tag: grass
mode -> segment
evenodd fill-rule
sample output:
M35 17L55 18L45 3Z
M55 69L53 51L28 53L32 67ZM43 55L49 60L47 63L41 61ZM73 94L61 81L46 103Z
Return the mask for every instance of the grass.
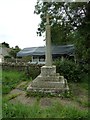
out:
M2 90L4 96L3 97L3 102L2 107L3 117L8 118L40 118L70 118L72 120L75 118L80 119L78 118L84 119L88 117L88 109L80 109L76 107L75 107L71 104L72 105L62 104L57 101L54 102L52 106L47 106L49 107L42 108L39 103L41 98L38 96L36 103L32 104L34 105L29 106L19 103L12 104L9 100L10 100L18 96L19 95L18 93L10 96L9 97L5 96L13 89L23 81L30 81L30 79L28 79L24 72L10 71L3 71L2 76L3 77L2 81L3 85ZM88 101L86 99L85 95L87 95L88 88L88 84L85 82L83 83L69 83L69 86L71 90L71 94L70 98L65 98L68 99L71 101L77 102L78 103L83 107L88 107ZM20 87L22 88L22 89L26 87L26 83L25 86L22 83ZM82 99L80 99L82 94Z
M0 65L0 79L2 76L2 69Z
M89 90L88 86L88 82L86 81L87 82L83 81L85 82L75 83L71 83L69 84L71 92L71 98L70 96L71 100L78 102L81 106L86 107L90 107L90 102L88 100L88 88Z
M1 120L2 116L2 79L1 81L2 75L2 68L0 64L0 120Z
M20 95L21 95L21 93L17 93L15 94L9 95L7 98L7 100L10 100L15 98Z
M7 94L13 89L22 81L28 80L28 79L24 72L20 72L13 70L15 71L11 70L13 71L3 71L2 74L2 92L4 94L2 95Z
M87 110L83 110L83 111L72 106L73 105L69 106L67 105L65 106L59 103L54 102L56 103L52 103L54 104L50 107L44 108L44 109L40 107L41 106L37 103L35 103L35 104L31 106L27 106L19 103L13 104L4 101L3 106L3 116L6 118L13 118L11 117L16 118L73 118L71 119L78 118L87 118L88 116L88 112Z

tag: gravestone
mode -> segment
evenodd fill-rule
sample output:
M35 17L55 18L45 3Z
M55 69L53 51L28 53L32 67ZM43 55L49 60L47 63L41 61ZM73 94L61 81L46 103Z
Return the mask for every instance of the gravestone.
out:
M35 78L27 88L28 93L29 92L33 92L48 93L54 95L60 95L61 93L65 93L64 92L69 90L68 83L67 85L67 80L62 76L59 75L59 73L56 73L56 66L52 65L52 60L51 45L51 34L49 20L49 16L47 13L46 22L47 20L46 29L46 53L45 57L46 55L45 64L46 62L45 66L42 66L41 69L41 74Z

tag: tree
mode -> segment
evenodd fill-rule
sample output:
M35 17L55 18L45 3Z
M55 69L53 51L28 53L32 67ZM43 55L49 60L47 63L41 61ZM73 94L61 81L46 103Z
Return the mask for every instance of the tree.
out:
M40 3L42 2L37 2L37 5L35 7L35 12L36 14L40 14L41 20L41 22L38 29L37 34L41 36L42 34L45 30L46 18L45 19L46 13L47 10L48 12L51 17L50 22L52 29L51 35L55 37L53 39L52 37L52 42L54 42L54 40L56 44L56 41L58 34L60 34L61 32L62 36L61 39L59 36L58 40L59 39L58 41L62 41L61 44L64 40L67 41L70 32L71 35L73 30L74 32L75 28L76 28L80 25L83 19L83 17L85 17L84 11L84 7L82 11L81 7L85 4L87 3L81 3L77 4L73 3L55 2L49 2L51 3L44 2ZM58 31L55 33L54 35L54 31Z
M76 49L77 57L81 59L86 59L86 61L87 61L90 49L89 48L90 30L90 12L89 14L90 8L90 2L74 2L70 3L58 2L49 2L51 3L44 2L40 2L42 1L36 3L38 4L35 7L35 12L36 14L40 14L41 19L41 23L39 25L38 29L37 34L41 36L44 31L45 33L46 18L45 20L46 12L47 10L50 16L51 16L50 19L51 29L52 43L55 44L63 44L74 43L76 45Z
M10 48L8 43L4 42L0 44L2 44L2 47Z
M17 57L17 53L21 50L18 46L15 46L15 48L12 48L9 54L13 57L16 58Z
M77 57L80 59L82 59L88 63L89 63L90 58L89 60L90 48L90 2L88 2L85 7L85 12L86 10L85 15L85 17L84 18L81 25L79 26L76 32L76 38L77 38L75 42L76 42L77 47L76 51L77 53Z

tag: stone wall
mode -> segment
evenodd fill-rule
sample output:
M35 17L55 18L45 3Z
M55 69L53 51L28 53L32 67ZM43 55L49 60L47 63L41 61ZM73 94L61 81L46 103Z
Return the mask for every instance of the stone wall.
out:
M0 65L2 67L2 71L5 70L11 71L14 70L19 71L17 72L21 71L25 72L28 76L32 77L33 79L39 75L41 70L40 67L41 69L41 65L35 65L37 64L33 65L24 63L2 63L4 64Z

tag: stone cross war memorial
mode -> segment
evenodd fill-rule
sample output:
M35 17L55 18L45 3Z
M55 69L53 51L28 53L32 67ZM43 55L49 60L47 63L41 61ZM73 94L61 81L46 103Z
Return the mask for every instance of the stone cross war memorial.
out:
M47 12L46 17L46 44L45 51L46 49L45 60L45 64L46 62L45 66L43 66L41 67L41 71L40 75L35 78L30 84L27 88L27 91L31 93L37 93L48 94L52 95L59 96L69 90L68 83L67 85L67 80L63 77L65 76L60 76L59 73L56 73L56 66L52 65L52 60L51 45L51 27L49 23L49 15Z

